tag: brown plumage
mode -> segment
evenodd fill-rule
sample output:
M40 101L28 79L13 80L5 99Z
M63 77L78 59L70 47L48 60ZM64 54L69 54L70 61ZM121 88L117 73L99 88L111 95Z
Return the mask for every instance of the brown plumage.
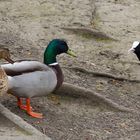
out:
M0 59L4 59L8 61L10 63L14 63L14 61L10 58L10 54L9 49L5 48L0 48ZM1 46L0 45L0 47L1 47Z

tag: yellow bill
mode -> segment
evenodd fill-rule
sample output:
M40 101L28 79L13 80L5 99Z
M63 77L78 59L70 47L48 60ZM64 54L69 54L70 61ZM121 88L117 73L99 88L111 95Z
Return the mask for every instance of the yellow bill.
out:
M67 54L68 54L74 57L77 57L75 53L70 49L68 49Z

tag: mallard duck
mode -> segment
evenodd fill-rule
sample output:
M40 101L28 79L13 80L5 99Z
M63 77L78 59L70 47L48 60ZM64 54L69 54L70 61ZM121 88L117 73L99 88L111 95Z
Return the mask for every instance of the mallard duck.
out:
M56 90L62 85L63 79L63 74L61 69L56 59L56 56L62 53L66 53L70 55L75 56L75 54L69 49L67 44L66 41L59 39L53 39L48 45L44 53L44 63L43 63L36 61L32 61L28 60L15 62L12 64L5 64L1 66L5 71L8 76L8 93L9 93L17 97L17 104L20 109L26 110L27 114L28 114L33 117L39 118L43 117L41 113L33 112L33 110L30 104L30 102L31 98L36 97L44 96ZM26 105L22 105L22 98L26 98Z

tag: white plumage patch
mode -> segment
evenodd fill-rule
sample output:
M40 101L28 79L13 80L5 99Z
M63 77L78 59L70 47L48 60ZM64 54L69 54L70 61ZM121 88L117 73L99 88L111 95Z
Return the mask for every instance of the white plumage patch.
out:
M127 52L134 51L134 49L138 46L140 42L138 41L134 41L132 45L131 49L127 50L129 51Z
M58 63L56 62L48 65L51 66L58 65Z

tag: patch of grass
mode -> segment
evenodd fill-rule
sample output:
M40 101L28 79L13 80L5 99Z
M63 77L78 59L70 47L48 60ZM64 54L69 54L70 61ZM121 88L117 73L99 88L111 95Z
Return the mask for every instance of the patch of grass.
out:
M108 42L116 41L112 38L95 38L97 42L105 42L110 43Z

